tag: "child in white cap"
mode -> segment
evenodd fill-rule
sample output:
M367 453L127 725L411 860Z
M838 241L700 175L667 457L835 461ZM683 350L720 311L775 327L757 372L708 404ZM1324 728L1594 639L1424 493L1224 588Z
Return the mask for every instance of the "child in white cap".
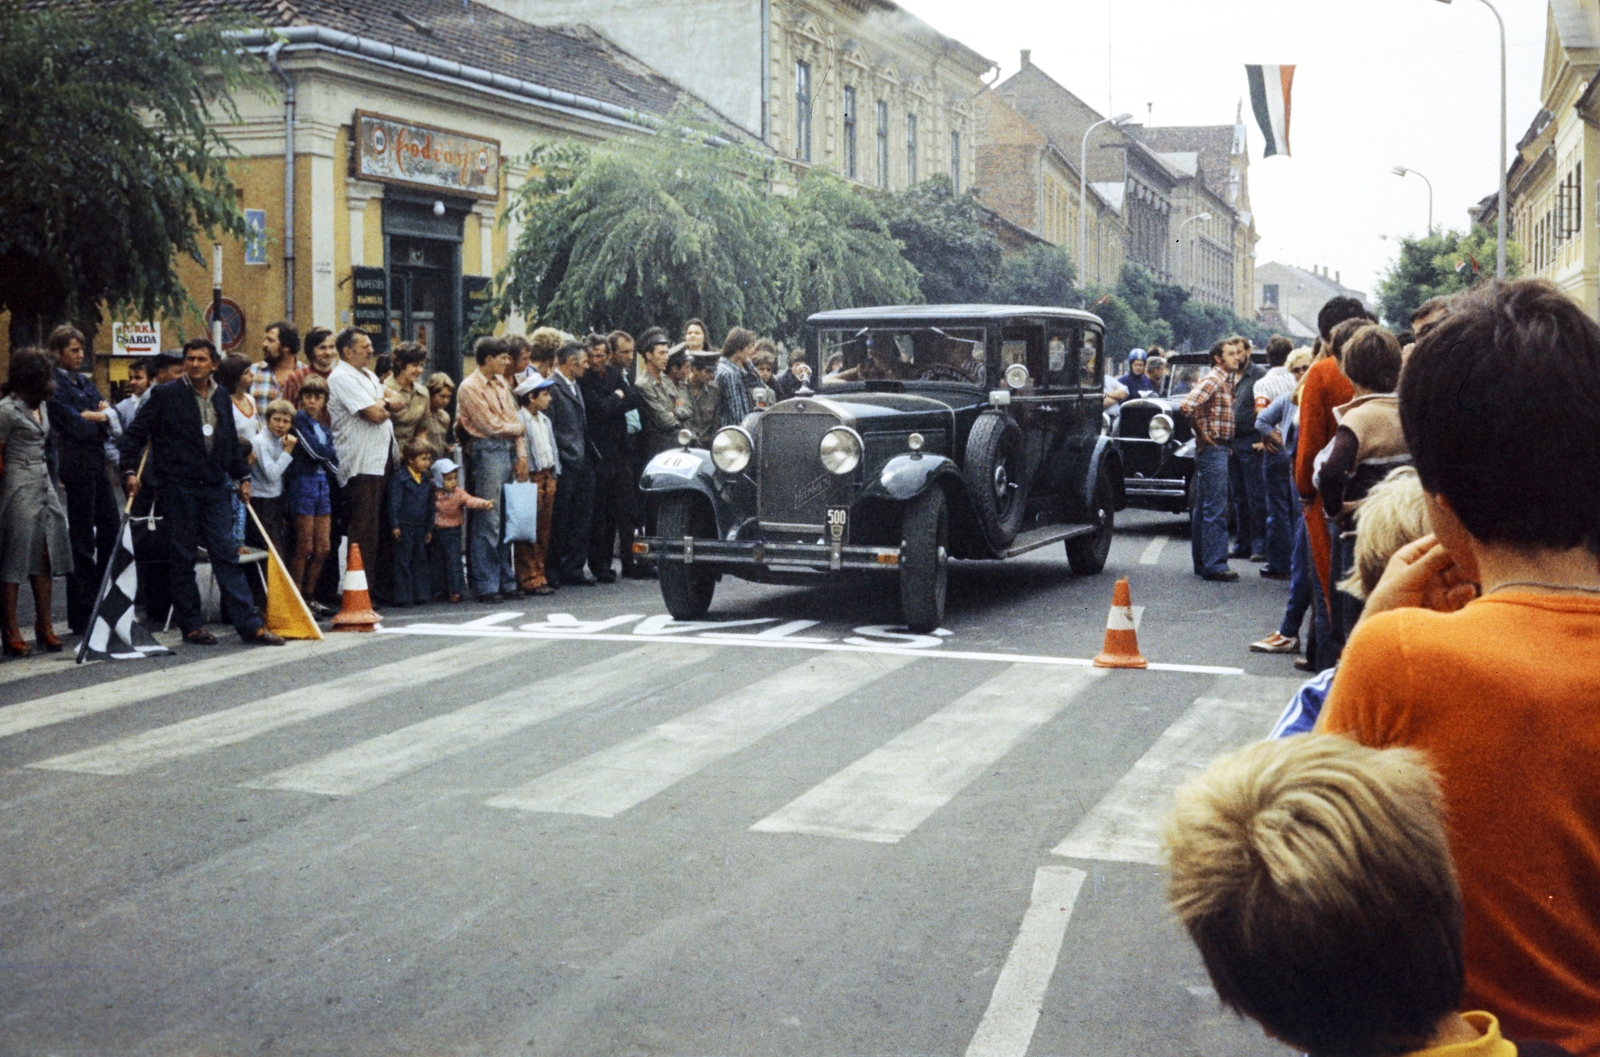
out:
M435 572L434 580L436 587L442 584L450 603L461 603L464 586L462 528L465 509L486 510L493 507L493 501L472 496L459 486L459 464L448 458L443 458L433 463L435 518L432 555Z

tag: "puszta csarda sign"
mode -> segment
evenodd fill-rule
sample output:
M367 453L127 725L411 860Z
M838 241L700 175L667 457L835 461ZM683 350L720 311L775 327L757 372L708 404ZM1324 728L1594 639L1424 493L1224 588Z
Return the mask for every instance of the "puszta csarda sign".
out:
M498 199L498 178L501 151L499 141L468 136L457 132L357 110L353 121L357 144L356 165L360 178L486 199Z

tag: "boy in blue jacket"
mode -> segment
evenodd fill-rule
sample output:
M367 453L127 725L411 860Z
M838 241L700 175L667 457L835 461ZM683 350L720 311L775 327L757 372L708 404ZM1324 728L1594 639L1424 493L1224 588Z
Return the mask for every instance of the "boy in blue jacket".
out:
M424 438L416 437L406 443L402 453L404 465L392 473L388 486L387 501L392 535L396 541L394 553L394 604L401 606L425 603L431 598L431 568L425 548L433 536L435 503L431 470L433 458L431 444Z

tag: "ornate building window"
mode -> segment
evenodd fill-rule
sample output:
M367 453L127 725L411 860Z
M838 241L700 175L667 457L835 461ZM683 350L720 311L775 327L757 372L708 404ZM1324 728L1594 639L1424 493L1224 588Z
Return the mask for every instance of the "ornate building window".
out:
M855 88L847 86L843 90L843 134L844 173L847 178L854 179L858 178L857 157L857 97Z
M811 144L812 104L811 81L811 68L809 63L797 60L795 68L796 112L797 125L796 130L795 155L800 161L810 162L812 157Z
M907 162L906 166L907 186L913 186L919 182L918 165L918 150L917 117L915 113L908 113L906 119L906 140Z
M961 190L961 148L959 131L951 131L950 136L950 175L954 191L959 194Z
M876 105L877 129L877 177L879 189L888 190L890 185L889 174L890 153L889 144L889 126L888 105L886 101L879 100Z

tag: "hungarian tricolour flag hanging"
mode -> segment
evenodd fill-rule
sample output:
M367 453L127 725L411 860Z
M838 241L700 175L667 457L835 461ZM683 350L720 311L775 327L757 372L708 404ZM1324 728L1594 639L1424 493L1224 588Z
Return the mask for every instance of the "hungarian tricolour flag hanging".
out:
M1289 138L1291 110L1291 89L1295 65L1246 65L1252 108L1265 139L1263 156L1268 157L1277 154L1290 155Z

